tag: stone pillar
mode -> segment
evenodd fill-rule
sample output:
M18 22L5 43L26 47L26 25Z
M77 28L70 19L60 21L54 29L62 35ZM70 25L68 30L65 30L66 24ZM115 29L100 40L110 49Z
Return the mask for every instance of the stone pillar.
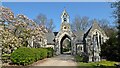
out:
M72 47L71 45L72 49L72 55L76 55L76 44L74 40L76 39L72 38L71 39L71 43Z
M87 61L92 62L92 58L94 57L90 56L89 55L89 60Z
M56 42L55 40L55 45L56 55L59 55L60 53L60 49L59 45L60 45L58 40L59 39L55 38Z

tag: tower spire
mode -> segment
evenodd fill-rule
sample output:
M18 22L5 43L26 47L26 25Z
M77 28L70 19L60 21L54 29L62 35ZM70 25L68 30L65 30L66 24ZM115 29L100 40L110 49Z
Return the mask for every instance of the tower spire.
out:
M62 24L63 23L69 23L69 16L67 12L65 6L62 14L61 17Z
M66 12L66 7L64 7L64 11Z

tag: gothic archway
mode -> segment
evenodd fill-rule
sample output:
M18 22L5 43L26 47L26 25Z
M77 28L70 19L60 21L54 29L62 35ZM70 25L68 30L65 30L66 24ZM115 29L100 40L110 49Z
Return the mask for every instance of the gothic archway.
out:
M70 54L71 54L71 48L72 50L71 43L71 38L67 35L65 34L60 41L60 54L65 54L63 53ZM67 40L69 41L67 42L64 41ZM64 44L63 45L64 42L66 43Z

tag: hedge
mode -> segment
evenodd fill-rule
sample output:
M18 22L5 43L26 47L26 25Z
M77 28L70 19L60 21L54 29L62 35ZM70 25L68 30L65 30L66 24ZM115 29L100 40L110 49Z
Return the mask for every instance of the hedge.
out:
M78 62L82 62L83 60L83 56L76 55L75 57L75 61Z
M43 59L47 57L47 52L48 50L47 49L39 48L33 48L21 47L23 48L19 48L12 53L11 56L11 60L14 64L23 65L27 65L32 63L38 60Z
M47 49L47 56L48 58L53 56L54 52L53 48L49 48L51 47L45 49Z

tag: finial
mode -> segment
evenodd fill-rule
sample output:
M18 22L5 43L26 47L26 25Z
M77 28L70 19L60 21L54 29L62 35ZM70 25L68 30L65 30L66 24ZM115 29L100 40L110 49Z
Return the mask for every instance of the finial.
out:
M93 25L95 26L98 25L97 20L95 18L93 21Z
M66 12L66 7L64 7L64 11Z

